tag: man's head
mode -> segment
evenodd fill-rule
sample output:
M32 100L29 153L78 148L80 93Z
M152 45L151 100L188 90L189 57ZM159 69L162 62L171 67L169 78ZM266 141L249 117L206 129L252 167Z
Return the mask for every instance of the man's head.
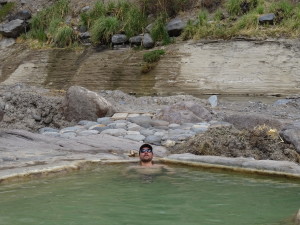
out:
M140 160L142 163L148 163L152 161L153 157L153 150L151 145L147 144L143 144L140 148L139 150L139 154Z

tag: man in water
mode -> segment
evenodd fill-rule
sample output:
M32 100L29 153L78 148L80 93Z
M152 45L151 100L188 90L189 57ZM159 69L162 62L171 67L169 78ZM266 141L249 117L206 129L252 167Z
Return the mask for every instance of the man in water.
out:
M126 171L127 176L140 174L141 175L146 175L149 179L148 175L157 175L172 174L173 170L167 166L166 165L158 164L154 164L152 160L154 155L152 146L149 144L144 144L140 146L139 151L139 156L140 160L139 165L134 166L130 166Z
M151 145L147 144L143 144L140 148L139 151L140 165L143 166L148 167L153 166L153 161L152 163L153 155L153 149Z

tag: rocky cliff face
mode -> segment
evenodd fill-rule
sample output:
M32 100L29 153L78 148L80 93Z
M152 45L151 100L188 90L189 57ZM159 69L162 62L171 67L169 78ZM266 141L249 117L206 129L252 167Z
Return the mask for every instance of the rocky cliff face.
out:
M300 45L298 40L269 40L265 41L253 40L234 40L230 41L202 42L192 42L178 43L165 47L166 54L161 59L157 66L153 70L146 74L141 73L142 56L147 51L134 51L128 48L124 48L117 50L108 50L98 51L92 48L80 51L66 50L28 50L18 47L3 50L0 58L1 62L0 69L0 81L4 84L12 84L19 82L37 86L44 86L55 89L65 89L73 85L83 86L91 90L110 89L118 89L128 93L131 92L139 94L171 94L186 93L196 95L204 94L249 95L285 95L298 94L300 87L299 67L300 52L299 54Z

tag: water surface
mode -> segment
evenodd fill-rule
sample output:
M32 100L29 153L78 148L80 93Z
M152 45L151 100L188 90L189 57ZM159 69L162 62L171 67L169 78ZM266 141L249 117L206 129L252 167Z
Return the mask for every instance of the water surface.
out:
M290 219L300 206L300 182L279 179L247 177L235 174L215 173L192 168L176 167L174 174L147 175L140 175L135 172L125 173L127 165L99 167L91 171L83 171L63 177L45 179L21 183L8 184L0 186L0 224L6 225L33 224L51 225L55 224L90 225L94 224L113 225L127 224L132 225L147 225L151 224L160 225L211 225L215 224L230 225L269 225L290 224Z

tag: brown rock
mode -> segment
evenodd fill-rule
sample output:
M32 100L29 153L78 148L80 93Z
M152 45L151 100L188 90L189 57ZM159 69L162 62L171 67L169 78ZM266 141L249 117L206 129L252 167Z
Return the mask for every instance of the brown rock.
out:
M166 107L159 112L156 116L159 119L167 121L171 123L176 123L180 124L185 123L191 123L211 120L212 117L209 111L201 105L193 102L182 102Z
M73 120L77 121L84 120L95 120L100 117L109 116L113 114L114 110L112 105L107 100L100 96L96 93L88 90L82 87L77 86L73 86L68 89L64 101L64 114L67 120L71 121Z

